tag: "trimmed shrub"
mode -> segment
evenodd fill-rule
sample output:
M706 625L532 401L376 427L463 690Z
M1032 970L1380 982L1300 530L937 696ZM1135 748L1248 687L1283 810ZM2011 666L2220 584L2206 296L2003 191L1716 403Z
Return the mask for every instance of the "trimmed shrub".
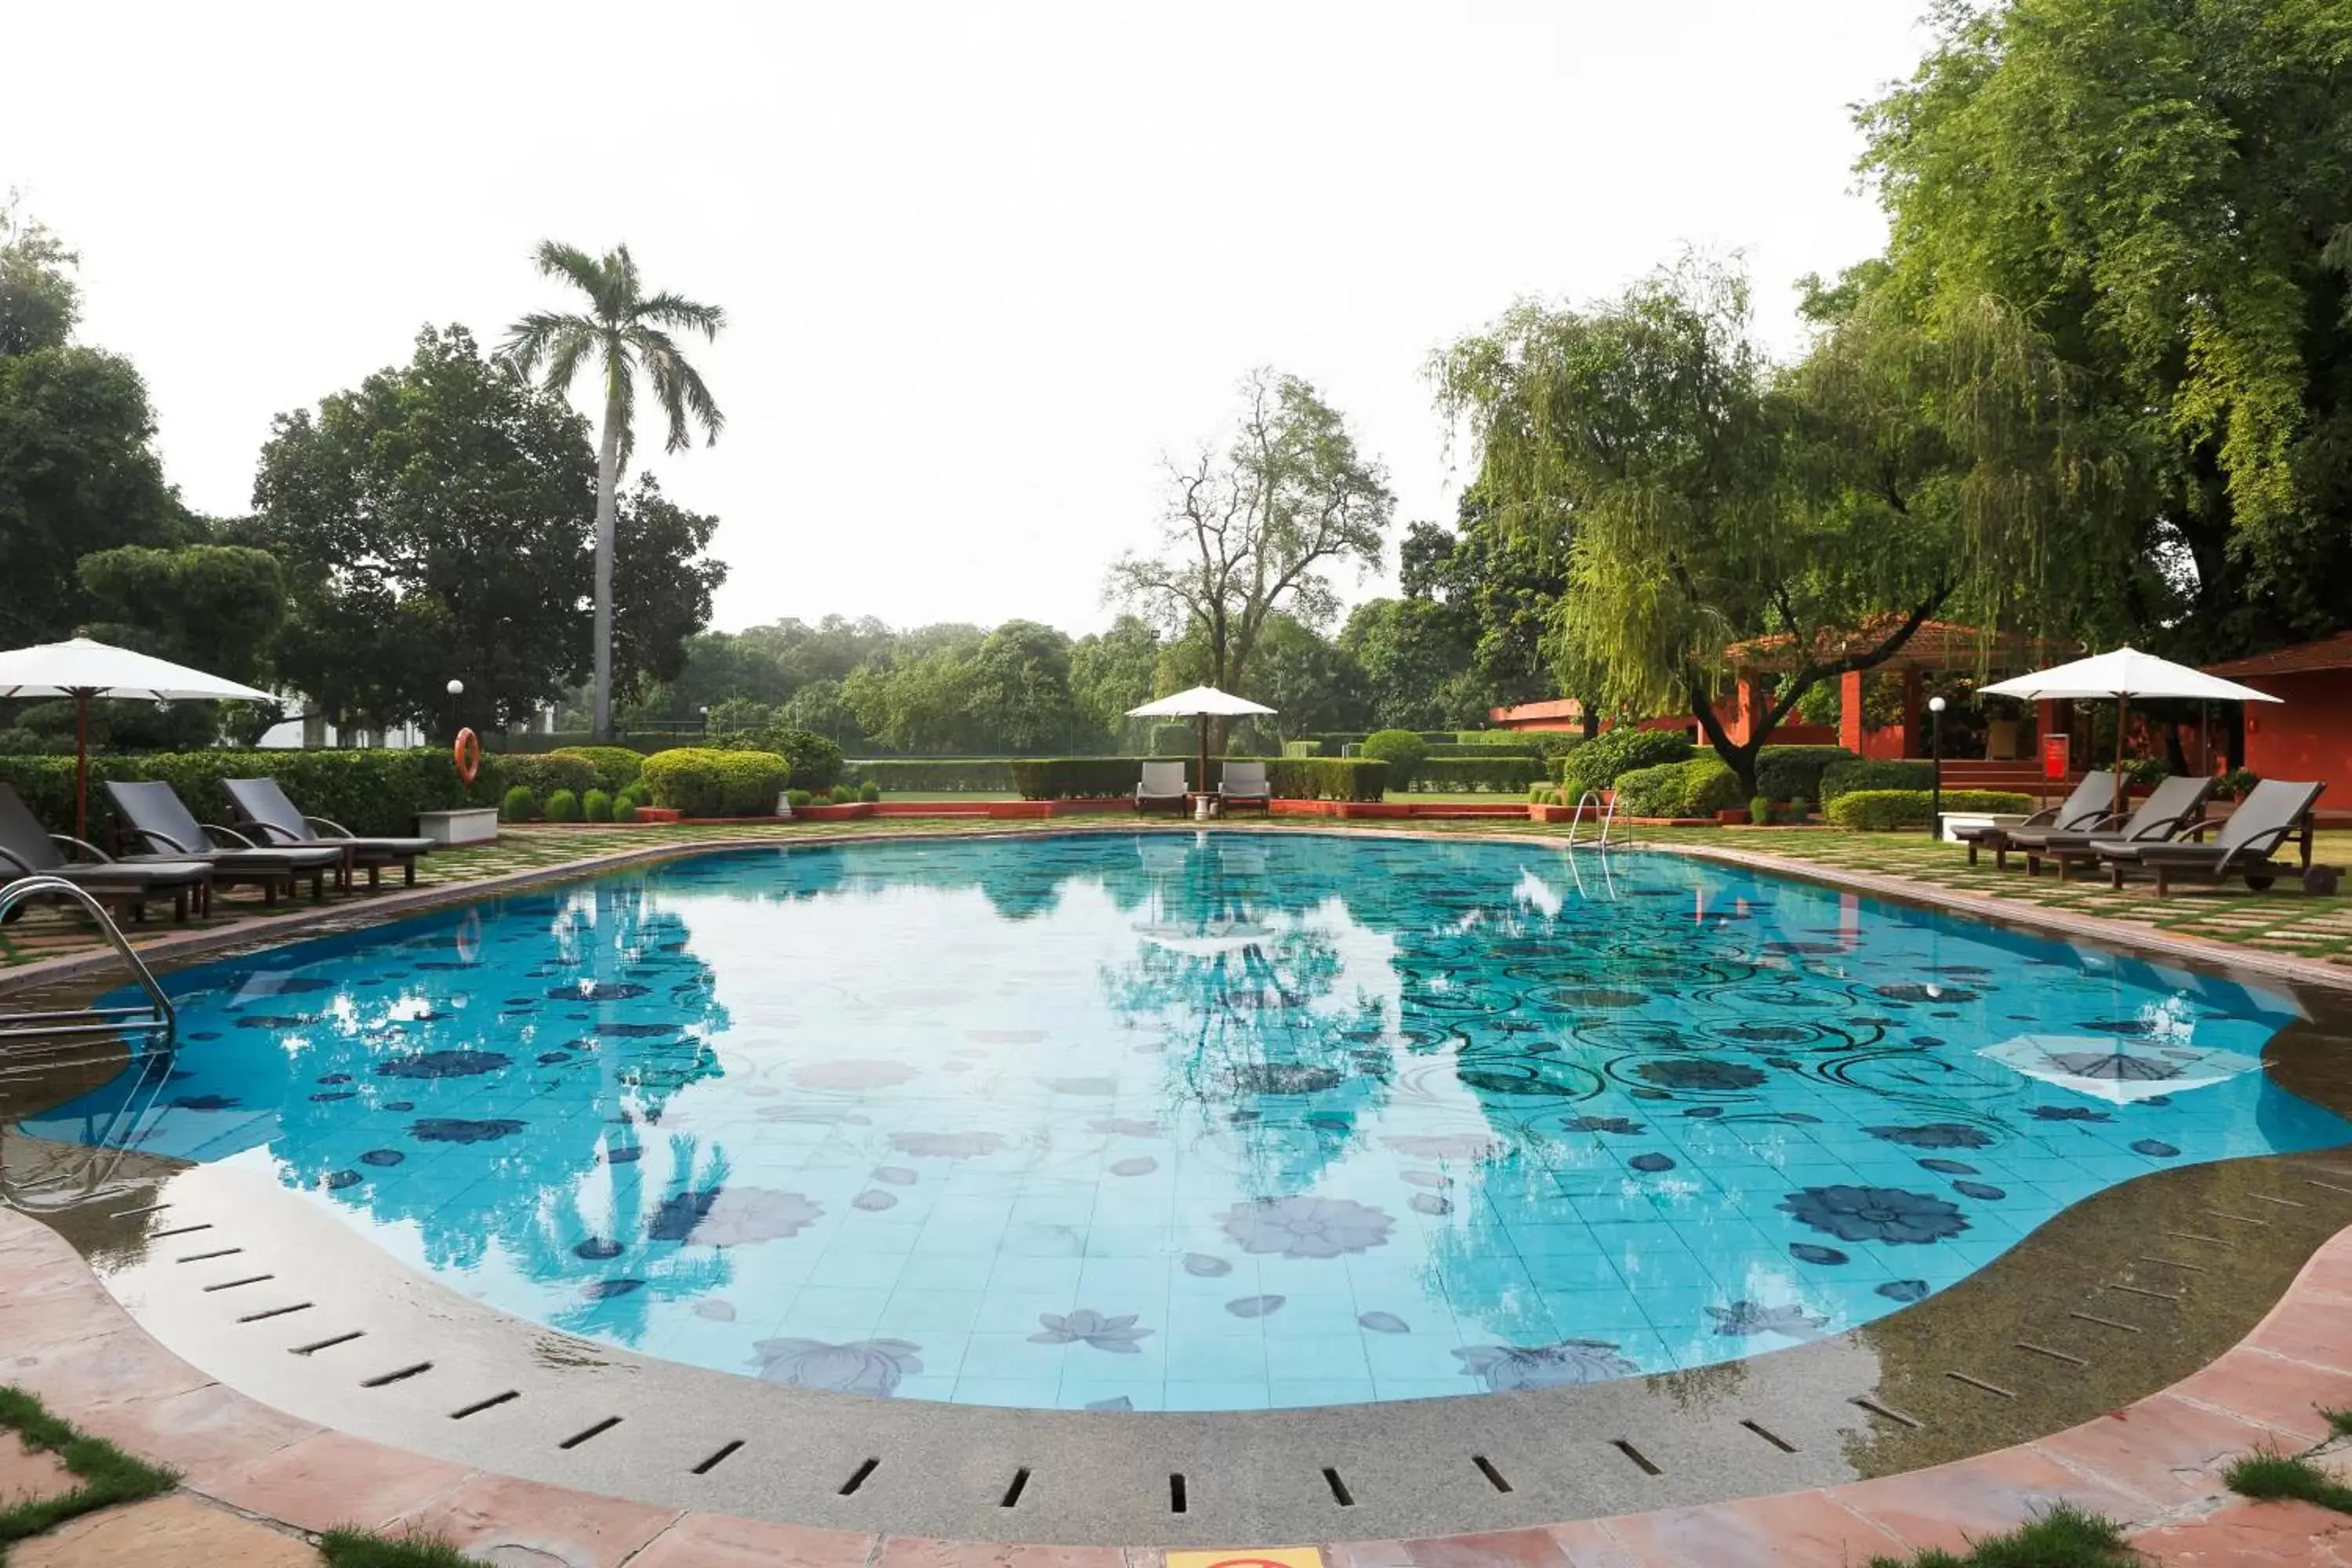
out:
M1818 789L1812 792L1826 810L1840 795L1859 791L1926 791L1933 785L1934 769L1930 761L1853 759L1830 764L1820 773Z
M623 824L634 823L637 816L637 803L625 796L614 799L611 805L611 817L614 822Z
M812 791L802 788L793 788L786 791L785 795L788 804L794 809L805 807L814 803L814 797Z
M858 787L857 799L868 803L878 803L882 797L882 792L879 785L869 780Z
M548 754L551 756L578 757L588 761L596 772L595 784L607 792L618 791L636 780L642 769L643 755L628 747L583 745L561 748Z
M793 778L814 791L826 791L842 779L845 762L841 746L825 737L809 731L775 724L726 736L720 749L740 752L765 752L784 757Z
M1374 732L1366 738L1360 750L1360 756L1388 763L1391 786L1402 790L1413 789L1429 753L1429 743L1424 738L1412 731L1391 729Z
M1613 783L1619 816L1662 817L1711 817L1718 811L1736 808L1740 799L1736 773L1718 759L1711 754L1620 773Z
M612 795L604 789L591 789L582 798L581 805L583 818L590 823L602 823L613 820L614 802Z
M1811 811L1811 802L1805 796L1794 796L1787 804L1787 817L1790 824L1801 825L1805 822Z
M1454 752L1477 752L1486 755L1431 756L1420 764L1412 787L1423 791L1467 792L1491 790L1517 794L1545 775L1542 761L1531 754L1492 754L1499 749L1454 747Z
M549 823L568 823L579 820L581 812L580 798L568 789L557 789L549 795L542 808L542 816Z
M1835 826L1864 831L1888 831L1927 826L1931 813L1932 792L1921 789L1870 789L1847 791L1825 805L1824 816ZM1941 799L1946 812L2030 813L2033 808L2032 798L2019 793L1977 790L1946 790Z
M1682 733L1622 726L1599 735L1562 754L1559 777L1570 800L1574 801L1587 789L1604 790L1613 787L1620 775L1632 771L1688 761L1694 753L1691 742Z
M1748 805L1750 822L1759 826L1769 825L1772 819L1772 802L1769 796L1759 794L1750 798Z
M855 803L858 798L856 787L844 784L835 784L825 794L825 797L832 805L843 805Z
M1515 755L1539 757L1543 754L1541 748L1519 734L1505 731L1493 741L1459 740L1430 745L1428 751L1429 758L1488 758Z
M1009 758L969 758L965 759L861 759L845 764L861 778L875 783L887 793L1006 793L1015 789Z
M1821 780L1823 770L1836 763L1859 761L1853 752L1833 746L1766 746L1759 753L1756 767L1757 794L1774 801L1790 801L1799 797L1816 798L1821 795Z
M232 815L220 782L227 778L275 778L300 811L336 822L361 836L413 835L418 812L497 805L507 784L500 759L487 755L473 786L461 785L445 748L235 751L226 749L131 755L94 754L89 760L89 838L105 846L112 831L111 810L101 784L106 780L168 782L198 819L228 823ZM52 831L71 831L75 816L75 761L71 755L0 755L0 780L13 785L37 816Z
M1189 722L1163 723L1152 724L1150 733L1150 754L1156 758L1194 756L1198 748L1194 726Z
M652 804L651 786L640 777L615 793L615 803L625 800L634 805L642 807Z
M518 784L506 791L499 808L500 819L509 822L522 822L535 819L539 813L539 805L536 796L527 786Z
M558 790L570 791L575 797L600 784L599 764L583 755L566 752L552 752L535 755L511 755L501 759L503 777L509 785L520 784L530 788L543 800Z
M789 766L781 754L682 747L646 757L641 779L650 787L654 805L677 810L688 817L751 816L772 815L776 798L790 779Z
M1374 802L1383 799L1391 781L1390 764L1377 758L1319 757L1304 759L1267 759L1268 784L1276 798L1314 799Z

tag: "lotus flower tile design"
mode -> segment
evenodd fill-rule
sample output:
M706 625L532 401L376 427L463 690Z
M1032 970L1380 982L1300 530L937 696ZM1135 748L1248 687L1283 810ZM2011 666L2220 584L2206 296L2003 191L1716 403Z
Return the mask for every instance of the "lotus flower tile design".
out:
M737 1247L791 1237L823 1216L824 1208L802 1194L752 1186L728 1185L717 1194L685 1239L690 1246Z
M1783 1199L1779 1206L1805 1225L1849 1242L1874 1241L1894 1244L1927 1244L1949 1237L1970 1227L1957 1205L1939 1196L1885 1187L1835 1184L1806 1188Z
M1769 1307L1749 1300L1740 1300L1727 1307L1708 1306L1704 1310L1714 1321L1714 1331L1719 1335L1744 1336L1772 1334L1799 1339L1814 1338L1829 1322L1825 1316L1807 1311L1801 1304L1788 1304Z
M1222 1215L1223 1229L1247 1252L1302 1258L1332 1258L1387 1244L1394 1223L1387 1213L1350 1200L1292 1196L1234 1205Z
M1108 1317L1090 1309L1079 1309L1066 1315L1040 1314L1043 1331L1030 1336L1031 1342L1053 1345L1081 1343L1101 1351L1123 1354L1139 1354L1141 1339L1150 1336L1153 1331L1137 1326L1138 1314Z
M1639 1373L1640 1366L1621 1353L1617 1342L1570 1338L1552 1344L1532 1347L1492 1345L1458 1348L1452 1352L1463 1364L1464 1373L1482 1380L1492 1393L1597 1383Z
M903 1377L922 1373L919 1344L893 1339L858 1341L836 1344L811 1339L784 1338L757 1341L752 1347L760 1379L804 1388L878 1396L891 1395Z

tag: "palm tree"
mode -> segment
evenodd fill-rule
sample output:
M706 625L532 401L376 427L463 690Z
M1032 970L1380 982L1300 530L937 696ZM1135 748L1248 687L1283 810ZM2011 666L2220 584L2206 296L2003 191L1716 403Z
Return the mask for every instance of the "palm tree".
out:
M725 325L724 310L669 293L646 294L626 246L618 247L599 259L574 247L544 240L534 258L543 276L568 279L587 297L588 309L579 313L530 312L513 325L503 352L526 377L544 367L544 386L553 394L566 393L582 363L593 354L600 359L604 384L604 412L599 454L595 565L593 730L599 741L611 734L612 588L617 488L634 446L633 415L637 371L644 369L668 425L666 450L674 454L690 446L689 424L699 425L713 444L725 421L698 373L678 352L672 331L699 331L709 341Z

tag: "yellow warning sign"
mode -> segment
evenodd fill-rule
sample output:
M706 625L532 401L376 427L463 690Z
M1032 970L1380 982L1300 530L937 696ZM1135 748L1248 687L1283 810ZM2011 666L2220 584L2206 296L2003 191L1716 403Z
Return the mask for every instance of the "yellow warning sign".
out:
M1312 1547L1224 1548L1206 1551L1171 1551L1165 1553L1165 1568L1324 1568L1324 1560L1318 1548Z

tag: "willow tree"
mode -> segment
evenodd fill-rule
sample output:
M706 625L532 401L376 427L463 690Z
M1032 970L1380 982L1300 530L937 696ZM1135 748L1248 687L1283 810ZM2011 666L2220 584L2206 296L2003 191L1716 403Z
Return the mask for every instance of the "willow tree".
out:
M1433 367L1443 410L1465 426L1478 455L1478 480L1502 527L1535 535L1567 562L1544 646L1557 670L1616 711L1688 710L1720 756L1752 790L1757 753L1810 689L1893 659L1926 621L1958 606L2000 625L2036 621L2066 566L2044 547L2053 525L2084 492L2062 374L2010 310L1989 300L1922 324L1860 292L1822 301L1826 321L1812 352L1793 370L1777 368L1752 339L1748 284L1736 271L1689 260L1639 283L1618 300L1579 311L1525 302L1439 355ZM1789 665L1741 742L1732 739L1714 708L1729 671L1727 645L1761 636L1784 637Z
M1107 595L1138 609L1172 638L1198 634L1207 646L1209 682L1228 692L1240 690L1270 616L1283 611L1318 628L1337 615L1338 599L1327 573L1350 561L1361 571L1378 568L1394 504L1381 466L1360 453L1341 415L1302 378L1260 370L1244 381L1239 428L1223 450L1206 445L1187 462L1169 464L1161 551L1156 555L1129 554L1111 568Z

